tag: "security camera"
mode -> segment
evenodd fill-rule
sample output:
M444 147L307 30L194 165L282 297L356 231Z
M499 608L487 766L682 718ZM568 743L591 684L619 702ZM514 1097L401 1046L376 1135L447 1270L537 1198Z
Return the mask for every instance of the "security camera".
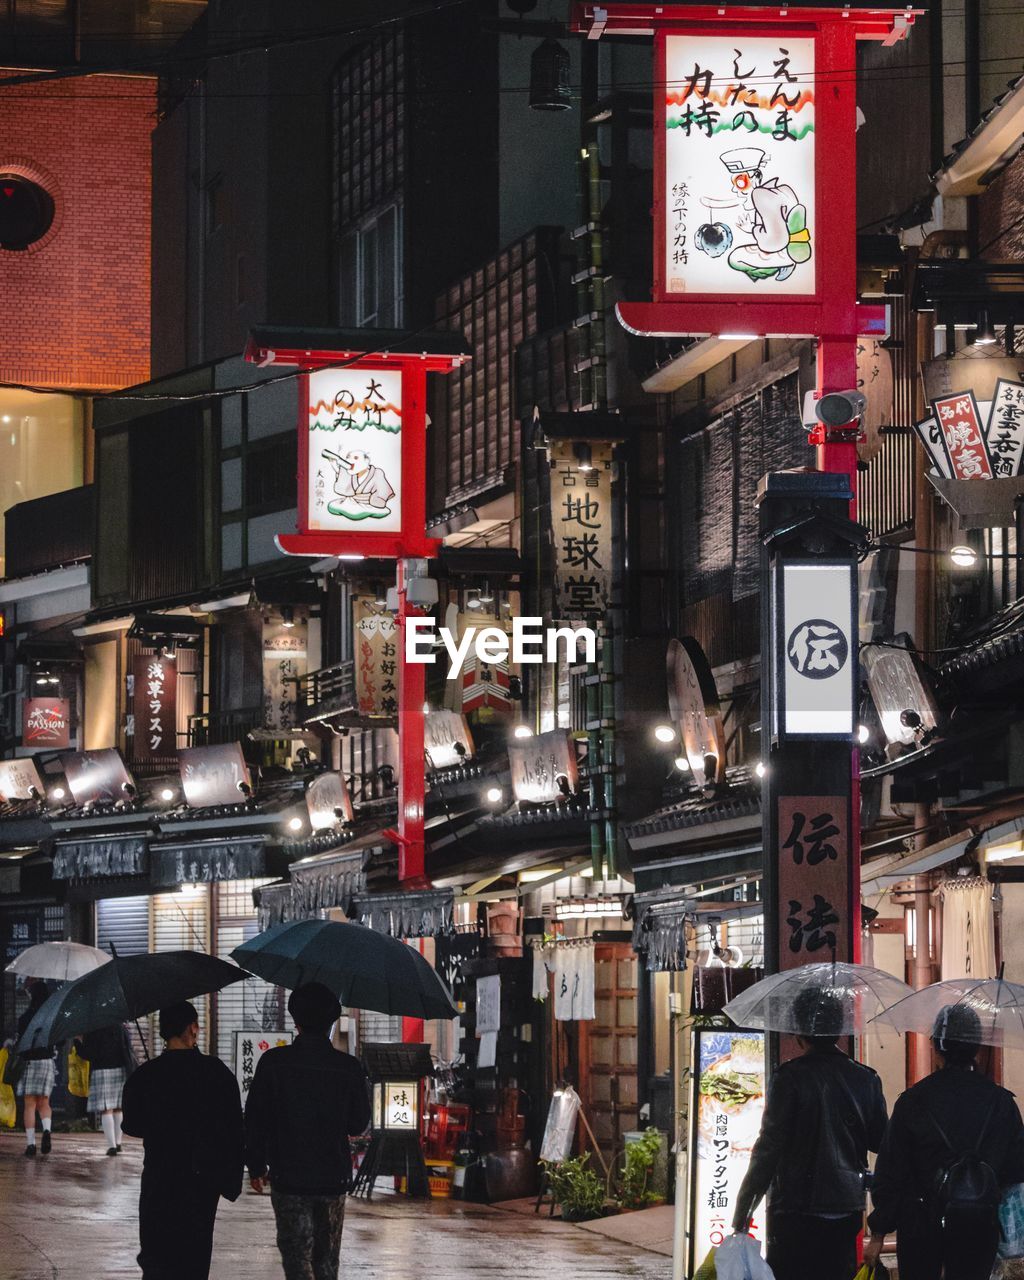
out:
M829 393L819 398L814 405L814 413L819 422L828 427L841 427L858 419L864 414L866 407L866 398L860 391L850 390L841 392Z

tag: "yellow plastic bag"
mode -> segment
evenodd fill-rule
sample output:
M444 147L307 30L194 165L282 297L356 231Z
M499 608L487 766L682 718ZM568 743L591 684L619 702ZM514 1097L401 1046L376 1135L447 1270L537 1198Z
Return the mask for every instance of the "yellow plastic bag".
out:
M866 1264L862 1264L855 1276L853 1280L884 1280L888 1275L888 1270L880 1261L874 1268Z
M694 1274L693 1280L716 1280L715 1250L713 1248L708 1254L704 1261Z
M72 1047L68 1055L68 1091L73 1095L80 1098L88 1098L90 1066L88 1061L80 1057L76 1049Z
M4 1079L10 1051L3 1047L0 1051L0 1127L13 1128L16 1122L16 1102L14 1090Z

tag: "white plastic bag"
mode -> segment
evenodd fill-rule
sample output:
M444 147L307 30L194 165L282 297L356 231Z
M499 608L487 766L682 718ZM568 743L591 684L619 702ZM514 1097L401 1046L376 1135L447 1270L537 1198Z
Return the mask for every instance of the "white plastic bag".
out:
M1002 1259L1020 1258L1024 1255L1024 1183L1011 1186L1005 1191L999 1210L1001 1236L998 1253Z
M759 1242L748 1234L728 1236L715 1252L715 1261L717 1280L774 1280L773 1273L761 1255Z

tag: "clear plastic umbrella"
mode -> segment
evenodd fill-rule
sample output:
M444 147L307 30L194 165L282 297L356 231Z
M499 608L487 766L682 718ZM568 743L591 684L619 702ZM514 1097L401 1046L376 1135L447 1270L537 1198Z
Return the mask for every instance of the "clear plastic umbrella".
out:
M740 1027L810 1036L836 1036L862 1034L870 1020L883 1009L911 993L912 989L896 977L869 966L842 961L804 965L770 976L753 985L725 1005L724 1012Z
M877 1015L875 1025L892 1027L900 1031L932 1034L941 1015L950 1010L946 1019L952 1034L957 1026L972 1026L970 1040L979 1044L1008 1048L1024 1048L1024 986L998 978L983 979L963 977L940 982L910 993ZM977 1018L977 1025L969 1015L959 1015L953 1010L971 1010Z
M6 968L6 972L34 978L61 981L74 980L98 968L111 960L111 955L97 948L76 942L57 941L37 944L21 952Z

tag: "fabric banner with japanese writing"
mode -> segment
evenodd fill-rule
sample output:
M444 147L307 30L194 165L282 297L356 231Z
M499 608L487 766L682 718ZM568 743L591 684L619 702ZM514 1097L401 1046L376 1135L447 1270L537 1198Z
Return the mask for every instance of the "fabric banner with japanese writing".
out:
M851 959L850 907L849 797L804 795L778 797L778 904L779 968L784 971L804 964Z
M555 569L555 617L568 619L603 615L609 606L612 582L612 446L608 444L579 445L559 440L551 445L551 512ZM582 464L577 449L586 450Z
M264 727L268 729L291 729L297 726L297 679L307 673L307 623L297 618L294 626L288 627L281 623L263 623L263 661Z
M133 682L134 737L133 758L140 761L174 756L178 745L176 726L177 686L177 668L175 660L167 655L153 654L145 656L136 656L133 662Z
M953 479L993 479L993 469L984 435L979 405L972 392L966 391L933 400L932 406L949 462L950 473Z
M376 605L373 596L358 596L353 599L356 701L360 714L370 716L396 716L398 708L398 647L400 639L393 615L382 606Z
M664 240L657 264L666 296L697 295L772 297L815 294L815 42L810 36L777 38L693 33L663 36L665 83L656 85L656 127L663 129L664 189L657 194L664 207Z

